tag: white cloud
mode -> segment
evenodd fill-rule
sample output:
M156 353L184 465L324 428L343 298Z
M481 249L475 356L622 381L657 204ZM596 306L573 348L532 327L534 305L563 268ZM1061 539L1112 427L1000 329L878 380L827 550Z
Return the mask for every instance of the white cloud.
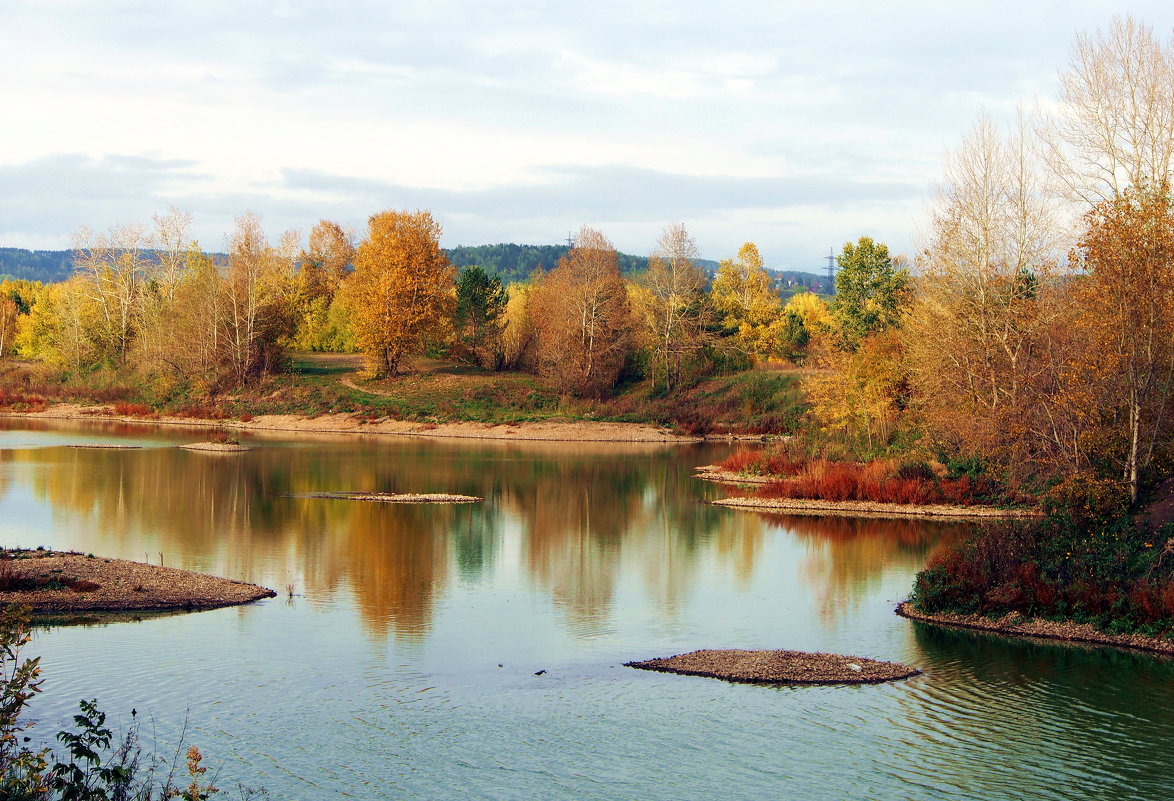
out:
M0 35L5 117L0 122L0 175L5 179L0 245L66 243L73 228L143 217L174 202L196 210L202 239L218 239L232 217L251 207L276 227L306 227L331 214L361 223L375 205L429 206L459 241L556 241L584 221L607 226L614 241L635 252L647 252L663 222L684 218L708 256L724 256L750 238L786 255L818 254L864 232L906 248L944 150L955 143L980 110L1009 119L1018 104L1046 103L1074 31L1104 25L1117 8L1111 2L937 4L841 2L822 7L776 2L435 2L344 1L330 6L194 0L160 5L124 0L96 5L82 2L10 3ZM1133 11L1162 31L1174 24L1174 9L1149 1ZM317 176L314 186L298 185L296 177Z

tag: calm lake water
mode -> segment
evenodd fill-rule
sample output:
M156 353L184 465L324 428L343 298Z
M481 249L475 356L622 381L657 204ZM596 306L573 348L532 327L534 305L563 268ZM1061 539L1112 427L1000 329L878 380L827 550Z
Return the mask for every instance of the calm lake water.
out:
M253 438L251 452L233 456L186 452L172 446L201 439L199 431L0 421L0 545L65 548L203 571L273 587L281 597L245 607L101 625L40 628L25 655L41 655L46 690L31 707L41 738L67 723L79 699L95 697L118 729L137 708L146 745L170 754L182 729L220 771L222 785L265 786L274 798L309 799L1160 799L1174 795L1174 663L1145 655L1057 646L931 629L891 613L935 548L959 535L959 529L925 523L779 517L704 505L716 488L691 478L691 468L728 454L726 447L428 441L390 438ZM911 663L926 674L905 682L863 687L762 687L636 671L621 663L706 647L780 648L839 652ZM466 506L389 505L298 497L300 493L330 490L447 491L484 496L485 503ZM70 443L139 444L138 450L82 450Z

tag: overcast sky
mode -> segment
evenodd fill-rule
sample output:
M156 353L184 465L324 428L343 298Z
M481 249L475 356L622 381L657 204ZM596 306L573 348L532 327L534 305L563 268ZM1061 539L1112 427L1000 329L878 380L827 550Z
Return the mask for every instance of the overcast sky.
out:
M998 120L1051 97L1075 32L1106 27L1114 13L1129 11L1164 34L1174 26L1174 5L1168 2L875 2L845 3L648 1L370 2L298 3L207 0L159 2L0 2L0 247L64 248L75 228L144 220L173 204L195 214L194 233L206 249L220 249L235 216L256 211L272 236L292 227L305 231L324 216L364 229L368 215L385 208L429 208L445 229L445 246L500 242L557 243L585 223L601 228L623 252L647 255L666 223L683 221L707 258L730 257L745 240L757 242L769 266L815 269L830 249L867 233L897 251L911 250L944 154L984 109Z

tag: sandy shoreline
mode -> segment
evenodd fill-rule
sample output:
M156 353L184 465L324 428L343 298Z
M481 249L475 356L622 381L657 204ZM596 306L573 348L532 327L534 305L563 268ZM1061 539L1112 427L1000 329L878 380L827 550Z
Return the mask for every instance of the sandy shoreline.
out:
M0 591L0 604L17 604L30 607L34 613L158 611L202 610L237 605L275 596L275 591L255 585L199 573L125 560L83 555L79 553L13 549L6 552L14 558L0 559L0 582L9 586L26 580L40 586L52 581L49 587Z
M2 412L0 417L118 422L161 426L230 428L245 431L279 431L321 433L348 433L458 439L484 439L524 441L597 442L632 442L694 444L702 441L701 437L680 435L659 427L644 424L595 421L540 421L511 424L494 424L467 422L425 423L381 418L369 422L365 416L343 413L307 417L296 415L258 415L249 421L200 419L163 416L155 417L131 417L114 415L110 406L83 406L75 404L57 404L39 412Z
M918 505L893 504L861 501L839 501L792 499L773 499L746 497L739 497L710 501L711 504L743 509L766 511L781 511L790 514L813 515L836 515L856 517L892 518L976 519L1022 519L1039 517L1040 513L1036 510L1009 509L987 506Z
M903 602L895 610L898 615L913 620L938 625L984 631L1005 635L1112 646L1170 655L1174 655L1174 640L1135 634L1112 634L1099 631L1087 624L1071 622L1057 622L1034 618L1026 618L1016 613L1011 613L1001 618L993 619L977 615L961 615L949 613L927 614L919 612L909 602Z
M627 667L675 674L716 678L739 683L774 684L871 684L908 678L920 674L921 670L900 664L844 655L777 650L727 650L700 650L671 657L624 663Z

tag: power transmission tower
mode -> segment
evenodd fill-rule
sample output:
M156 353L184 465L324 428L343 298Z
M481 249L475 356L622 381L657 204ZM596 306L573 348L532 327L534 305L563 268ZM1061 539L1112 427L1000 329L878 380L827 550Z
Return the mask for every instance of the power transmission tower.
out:
M828 263L827 268L828 286L827 290L828 294L835 294L835 281L836 259L834 255L834 248L829 247L829 254L827 258Z

